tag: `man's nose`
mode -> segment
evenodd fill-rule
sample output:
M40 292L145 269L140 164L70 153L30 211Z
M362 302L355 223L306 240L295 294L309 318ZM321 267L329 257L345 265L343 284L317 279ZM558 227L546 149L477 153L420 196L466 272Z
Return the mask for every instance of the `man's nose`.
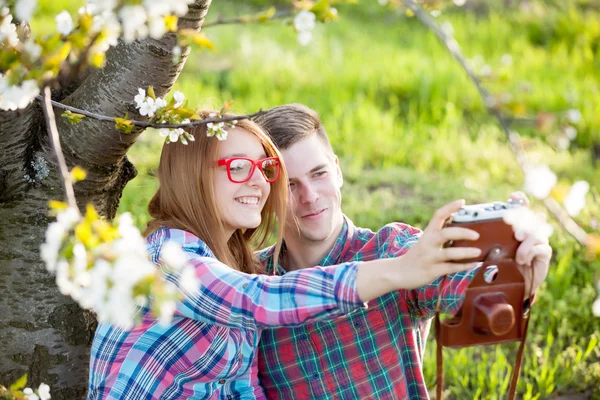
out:
M308 184L303 184L301 189L300 200L303 203L314 203L318 198L318 194L314 187L312 185Z

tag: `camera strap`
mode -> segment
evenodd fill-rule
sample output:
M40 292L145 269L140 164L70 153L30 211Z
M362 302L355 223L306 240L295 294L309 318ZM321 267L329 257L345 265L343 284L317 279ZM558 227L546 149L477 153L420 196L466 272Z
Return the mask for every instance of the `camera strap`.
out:
M439 285L440 290L438 296L434 321L436 345L436 400L443 399L444 380L443 367L443 347L441 339L441 331L440 310L441 296L446 280L445 275ZM516 391L524 354L524 350L527 338L529 321L531 317L531 307L523 318L523 332L512 373L508 396L508 400L514 400L516 395ZM529 293L532 293L534 273L532 267L531 274L531 281Z

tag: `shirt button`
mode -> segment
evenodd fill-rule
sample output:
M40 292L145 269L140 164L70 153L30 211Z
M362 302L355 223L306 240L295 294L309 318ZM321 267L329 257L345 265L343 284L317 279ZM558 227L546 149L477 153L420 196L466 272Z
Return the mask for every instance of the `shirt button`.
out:
M221 379L217 382L220 384L225 384L226 382L226 380L225 379Z
M245 289L248 287L248 284L246 283L241 286Z
M240 361L243 360L243 355L241 352L238 356L238 358Z

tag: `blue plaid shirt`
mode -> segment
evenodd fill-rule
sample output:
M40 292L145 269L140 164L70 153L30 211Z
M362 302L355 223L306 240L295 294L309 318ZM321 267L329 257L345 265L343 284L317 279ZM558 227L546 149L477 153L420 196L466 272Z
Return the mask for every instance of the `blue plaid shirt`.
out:
M107 324L100 324L94 337L91 352L88 400L107 399L265 399L257 377L257 348L262 329L266 327L297 325L308 321L335 317L364 306L356 292L357 263L347 263L339 267L316 268L294 272L282 277L244 274L219 262L205 243L195 236L182 230L165 228L154 232L147 240L152 261L158 265L162 246L168 241L182 245L195 269L201 288L197 293L189 293L182 289L186 299L178 303L176 315L168 326L160 325L148 309L143 309L142 323L129 331ZM162 269L167 278L177 284L177 277Z

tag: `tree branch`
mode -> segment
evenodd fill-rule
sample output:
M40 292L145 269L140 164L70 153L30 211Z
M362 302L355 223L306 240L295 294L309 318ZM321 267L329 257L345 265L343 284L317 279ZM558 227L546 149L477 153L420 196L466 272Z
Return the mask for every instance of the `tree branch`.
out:
M480 80L471 68L462 54L458 42L453 38L448 36L439 28L434 20L419 6L412 0L404 0L405 6L427 27L431 30L461 66L475 86L480 94L489 113L496 117L504 133L512 151L519 165L524 172L530 165L525 152L521 147L518 133L510 129L510 123L509 119L505 118L499 110L493 106L493 98L487 90L482 84ZM545 206L555 218L565 229L565 230L584 246L586 245L588 235L583 228L580 227L553 198L548 197L542 200Z
M255 16L243 16L231 18L224 18L220 15L214 20L203 24L203 29L223 25L239 24L258 23L264 23L268 21L280 19L284 19L290 17L295 14L291 11L287 11L289 12L280 13L273 16L263 21L258 20Z
M77 210L77 203L75 197L71 175L68 168L61 148L60 139L50 98L51 94L50 88L47 85L43 90L43 95L42 110L43 108L47 128L58 163L61 180L63 185L69 206Z
M191 127L211 123L228 122L236 120L248 119L252 119L264 113L262 109L254 113L243 115L237 115L228 117L214 118L208 118L201 120L192 121L188 123L174 124L166 124L154 122L150 122L131 120L132 125L143 128L176 128ZM69 106L56 101L51 101L51 103L54 107L81 114L100 121L115 122L115 117L112 117L91 112L74 107ZM41 99L43 97L39 96L37 97Z

